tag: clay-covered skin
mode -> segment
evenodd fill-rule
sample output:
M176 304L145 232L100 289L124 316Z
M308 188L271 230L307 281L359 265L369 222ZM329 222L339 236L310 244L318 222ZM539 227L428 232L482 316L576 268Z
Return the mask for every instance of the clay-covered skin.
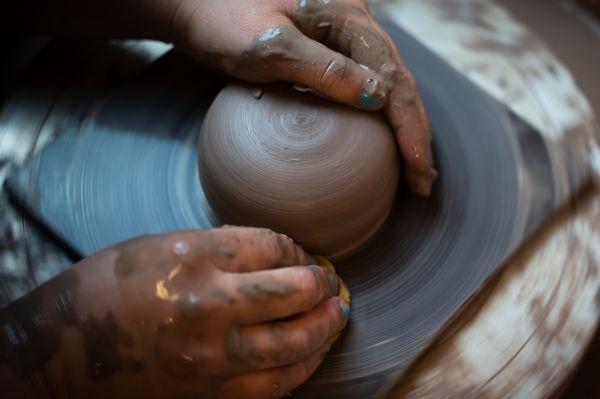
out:
M267 0L259 2L244 0L225 2L218 0L205 0L201 2L185 2L175 15L173 24L179 44L204 64L251 82L289 81L299 89L364 110L383 110L395 134L404 159L405 177L414 193L428 197L437 174L433 166L430 124L414 78L404 64L393 42L372 16L365 0Z
M101 1L83 0L22 0L8 4L11 8L2 14L9 29L78 36L87 35L109 37L152 38L174 43L176 47L185 50L203 64L244 80L260 83L281 81L288 82L303 90L364 110L384 110L390 124L393 128L405 162L405 177L414 193L423 196L429 195L437 173L433 166L430 126L414 78L405 66L395 45L373 17L366 0L108 0Z
M112 247L93 255L0 312L0 383L8 397L126 397L163 398L167 397L272 398L283 396L306 380L319 364L348 320L349 304L338 296L338 277L320 265L289 238L267 229L231 228L145 236Z
M372 236L384 222L393 206L399 180L400 168L397 148L391 131L382 114L357 111L351 108L301 93L282 85L267 85L259 86L235 82L223 89L212 105L203 123L199 145L199 165L202 184L213 213L220 223L266 227L287 234L310 251L337 259L354 251Z
M298 8L291 14L291 19L307 36L324 43L346 55L358 63L367 67L379 74L378 81L386 95L385 113L397 137L405 164L406 179L414 192L424 197L430 194L432 182L438 176L433 166L433 155L431 149L431 130L429 121L414 78L405 66L393 42L369 12L366 3L360 2L312 0L300 0Z

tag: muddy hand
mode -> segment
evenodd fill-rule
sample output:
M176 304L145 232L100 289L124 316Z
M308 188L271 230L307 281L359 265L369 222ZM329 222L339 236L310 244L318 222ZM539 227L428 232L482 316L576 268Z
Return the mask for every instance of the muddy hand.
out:
M84 260L64 275L50 282L2 313L3 331L27 327L29 336L50 342L35 344L28 353L26 345L14 348L15 365L9 365L14 377L27 381L39 372L50 385L49 390L58 394L78 392L75 396L162 397L277 398L287 394L307 379L314 371L347 321L348 305L338 295L337 276L323 268L311 265L311 258L289 238L264 229L224 228L214 230L177 233L141 237L102 251ZM20 315L46 321L45 330L38 333L30 320L19 321ZM38 356L40 347L49 350L37 361L24 366L17 360ZM63 314L64 298L68 298L69 311Z
M365 110L383 110L395 132L405 163L406 177L413 191L424 196L428 195L437 173L433 167L430 126L414 78L404 65L395 45L371 15L366 0L106 0L102 1L84 0L24 0L8 3L9 9L0 15L0 20L8 31L49 33L63 35L138 38L149 38L172 42L191 53L199 62L246 80L256 82L289 81L300 89Z
M142 323L157 327L145 340L153 341L157 364L165 374L192 387L201 380L223 397L264 398L284 395L304 381L315 369L329 349L333 337L345 326L344 304L337 296L337 284L335 275L311 264L311 258L289 238L267 230L234 228L226 228L204 232L196 232L169 236L144 238L128 243L121 250L115 267L120 290L135 326ZM149 300L155 305L148 309Z
M370 14L365 0L267 0L263 1L241 0L236 1L206 0L202 1L184 0L174 14L172 36L176 42L193 54L199 61L243 79L256 82L290 81L301 90L307 90L324 97L366 110L384 110L395 132L406 166L406 177L413 191L422 196L429 196L432 183L437 174L433 166L430 126L414 78L404 65L392 41Z

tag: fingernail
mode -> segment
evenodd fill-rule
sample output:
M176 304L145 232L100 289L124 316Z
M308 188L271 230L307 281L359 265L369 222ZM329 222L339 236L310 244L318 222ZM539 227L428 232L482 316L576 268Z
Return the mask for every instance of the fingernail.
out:
M360 104L361 108L366 109L376 109L380 107L381 105L381 100L374 94L369 93L368 91L365 91L361 94L360 99Z
M412 173L406 173L406 178L413 192L419 196L426 197L430 196L432 188L433 182L433 178Z
M320 263L317 257L313 255L311 255L311 264L314 265L320 266Z
M360 107L367 110L376 110L381 108L385 104L386 100L386 94L378 89L376 84L375 87L363 91L360 96Z
M348 303L342 298L338 298L338 305L341 311L345 318L348 318L350 313L350 307Z
M330 288L332 295L337 295L338 291L338 280L337 276L333 273L329 271L326 270L327 276L330 286Z

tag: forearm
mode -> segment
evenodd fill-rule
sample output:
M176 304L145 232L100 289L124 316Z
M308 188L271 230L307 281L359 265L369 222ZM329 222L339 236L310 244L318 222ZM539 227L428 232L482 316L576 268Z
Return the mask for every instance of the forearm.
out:
M0 364L0 380L3 389L10 389L12 397L23 396L45 396L50 390L46 373L50 364L60 362L61 346L63 330L73 324L75 317L74 291L76 275L73 271L69 270L1 311L0 316L0 350L2 354L2 360Z
M24 372L27 368L25 359L22 359L23 353L21 349L24 338L21 332L22 329L20 323L14 320L13 315L6 308L0 312L0 389L7 394L8 397L18 397L27 398L42 397L46 396L40 389L35 382L37 380L43 379L43 375L38 374L34 375ZM31 352L36 350L32 347Z
M171 41L171 24L176 11L181 0L25 0L12 0L8 6L8 10L4 10L0 15L2 31L9 32L47 34L61 36L78 36L128 38L144 38Z
M122 379L114 378L124 370L121 361L124 357L118 345L126 338L123 329L123 316L120 312L112 268L104 267L104 262L82 262L0 312L0 389L10 392L8 397L79 397L85 392L86 396L114 391L111 387ZM93 273L81 273L81 268L93 268Z

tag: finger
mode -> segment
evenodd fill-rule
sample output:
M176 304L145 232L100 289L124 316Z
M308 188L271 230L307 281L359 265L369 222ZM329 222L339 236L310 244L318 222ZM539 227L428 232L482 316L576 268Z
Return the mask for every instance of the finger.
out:
M197 235L195 239L200 240L205 251L199 250L189 255L199 262L205 262L207 258L207 251L211 251L210 261L214 263L219 269L230 272L246 272L298 265L309 265L313 263L311 256L307 253L288 236L274 232L268 229L240 227L228 227L210 230L209 234Z
M394 130L403 154L409 183L414 192L421 195L429 195L432 183L437 174L433 166L433 159L431 147L431 134L427 117L413 77L404 65L395 45L378 23L371 16L366 5L348 1L339 1L324 2L313 0L304 0L289 14L293 22L306 34L316 40L322 41L332 48L339 50L357 62L367 66L379 74L383 79L382 84L388 95L388 101L385 112Z
M315 371L331 347L327 344L301 361L292 365L281 367L240 375L227 380L219 389L218 397L230 399L240 398L247 399L280 398L284 396L307 380Z
M409 89L403 87L395 88L390 95L390 101L385 110L386 115L390 124L394 130L404 160L406 180L414 193L425 197L430 195L433 182L437 176L437 172L433 167L433 154L431 148L431 133L428 118L421 100L417 93L416 83L413 77L408 73L404 78ZM407 90L414 93L409 95L411 99L407 99Z
M347 57L328 48L324 45L307 37L289 22L278 27L277 35L267 40L257 42L254 56L258 59L263 70L268 70L272 78L291 82L303 88L307 88L314 93L332 100L362 109L375 110L381 109L387 103L387 97L379 75L365 66L359 64Z
M242 328L230 347L235 349L236 360L248 370L259 370L296 363L327 343L334 341L346 324L349 313L349 306L344 299L336 296L323 302L314 309L288 320L261 324Z
M369 41L378 45L373 45L373 49L379 48L382 50L374 51L380 54L383 62L380 66L372 65L384 78L391 88L388 94L389 100L384 110L398 141L405 165L406 178L413 192L421 196L430 196L432 183L438 175L433 166L434 162L431 143L431 130L427 114L420 96L415 78L405 66L395 46L390 38L372 18L368 17L357 21L357 30L363 29L364 34L360 37L370 37ZM353 50L359 60L364 56L361 51ZM372 31L367 27L372 25ZM366 32L373 32L371 36Z
M233 284L237 296L236 309L240 323L246 325L288 317L312 309L325 299L337 295L338 289L337 276L328 270L318 266L297 266L273 270L233 275Z

